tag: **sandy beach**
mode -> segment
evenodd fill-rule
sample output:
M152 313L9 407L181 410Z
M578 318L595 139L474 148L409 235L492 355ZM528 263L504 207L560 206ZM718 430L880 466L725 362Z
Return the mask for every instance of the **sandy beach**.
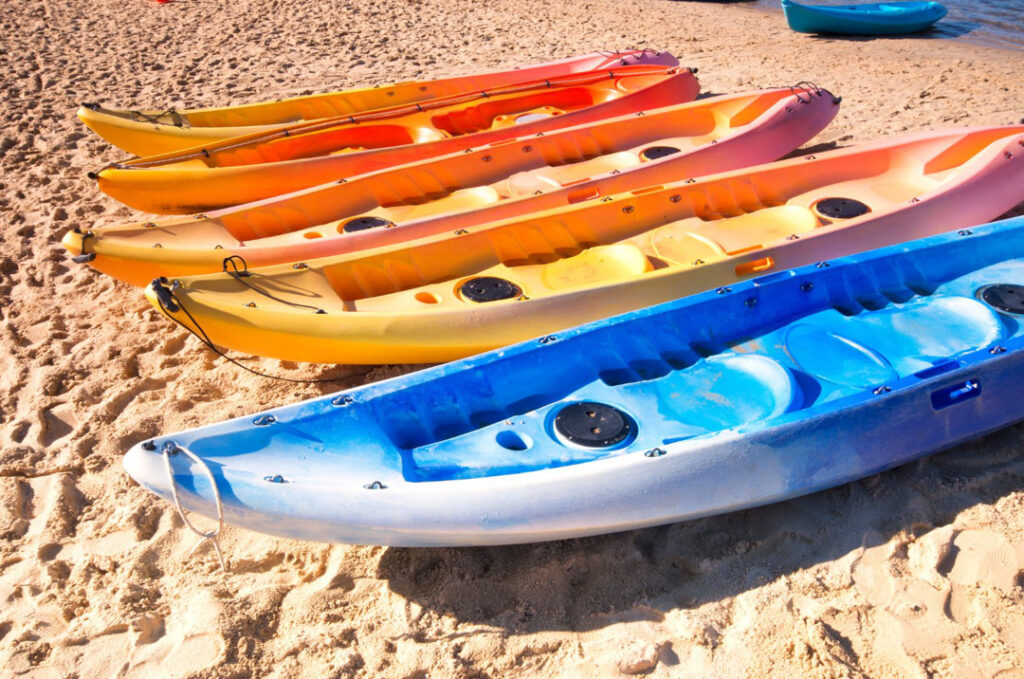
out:
M837 120L801 152L865 142L906 130L1014 123L1022 119L1024 53L919 37L845 40L794 34L776 14L728 3L499 0L483 3L414 0L322 3L299 0L92 0L13 0L0 5L2 81L0 147L0 215L0 676L67 677L617 677L871 676L1024 678L1024 424L893 471L790 502L703 520L595 538L502 548L410 549L310 544L226 528L221 541L231 569L223 574L208 543L199 547L171 506L143 491L122 471L121 454L139 440L403 373L409 367L306 366L243 357L249 366L280 375L339 379L332 384L298 385L257 378L218 358L154 312L138 291L70 261L59 242L65 230L143 218L100 193L85 173L123 156L73 117L79 102L159 108L242 103L328 90L514 66L602 49L649 47L669 50L698 71L705 92L720 93L813 81L844 97Z

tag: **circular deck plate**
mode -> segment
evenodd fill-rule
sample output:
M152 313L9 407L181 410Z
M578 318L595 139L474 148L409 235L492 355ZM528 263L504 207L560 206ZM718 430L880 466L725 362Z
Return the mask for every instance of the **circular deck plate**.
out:
M383 227L394 226L393 222L377 217L368 216L366 217L360 217L350 220L344 224L343 231L348 233Z
M607 448L620 443L630 436L636 426L631 418L623 412L611 406L595 402L581 402L564 407L554 418L554 427L558 434L571 443L590 448Z
M644 149L640 154L641 157L646 160L655 160L680 152L681 149L669 146L654 146Z
M1007 284L1003 283L984 286L977 291L977 297L990 306L1002 312L1017 315L1024 315L1024 285Z
M833 219L848 219L860 216L871 212L871 208L863 202L850 198L832 197L820 200L815 204L815 208L820 214Z
M461 296L471 301L482 303L513 298L521 295L521 289L510 281L497 277L484 276L467 280L460 287Z

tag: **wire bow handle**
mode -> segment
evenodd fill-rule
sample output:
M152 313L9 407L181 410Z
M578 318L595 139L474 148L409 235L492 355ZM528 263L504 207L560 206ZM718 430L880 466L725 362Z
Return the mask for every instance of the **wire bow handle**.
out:
M812 100L811 95L821 96L825 90L812 81L801 81L796 84L788 87L800 103L808 103ZM838 105L842 101L842 97L832 95L833 103ZM806 101L801 95L802 93L807 95Z
M174 503L179 515L190 530L201 538L189 553L190 557L204 541L209 540L214 546L221 568L224 572L228 571L221 547L219 543L219 536L223 527L223 509L220 493L215 479L209 467L196 455L185 447L169 441L163 445L162 454ZM216 529L208 532L204 532L195 527L187 517L180 500L171 462L171 456L182 453L200 467L210 482L216 505L218 525Z

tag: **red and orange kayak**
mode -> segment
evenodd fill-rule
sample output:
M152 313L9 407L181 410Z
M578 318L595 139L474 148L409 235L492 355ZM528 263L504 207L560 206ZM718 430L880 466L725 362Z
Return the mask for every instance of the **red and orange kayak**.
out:
M509 69L433 80L415 81L289 98L284 100L212 108L174 109L170 108L142 110L108 108L95 104L83 104L77 114L85 125L112 144L132 154L142 156L172 152L229 138L270 130L283 125L406 105L459 94L548 78L556 78L588 71L634 65L678 66L678 60L668 52L648 49L598 52Z

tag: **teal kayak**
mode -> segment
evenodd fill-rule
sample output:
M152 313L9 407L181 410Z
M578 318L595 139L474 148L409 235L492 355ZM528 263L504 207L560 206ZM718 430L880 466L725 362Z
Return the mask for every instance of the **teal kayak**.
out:
M800 4L791 0L782 0L781 4L789 26L795 31L809 33L830 33L854 35L887 35L917 32L930 26L947 14L947 8L938 2L928 1L906 1L834 6Z

